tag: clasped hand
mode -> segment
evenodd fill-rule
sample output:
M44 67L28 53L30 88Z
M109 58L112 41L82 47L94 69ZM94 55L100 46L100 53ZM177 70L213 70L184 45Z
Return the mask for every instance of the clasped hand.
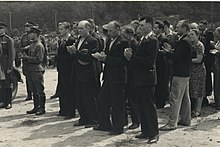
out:
M73 46L66 46L67 50L70 54L76 54L76 49L75 45L71 45Z
M104 52L98 53L100 52L95 52L97 53L91 54L91 55L98 60L103 61L103 63L106 59L106 55L107 56Z
M172 50L171 44L170 46L168 43L164 43L162 47L163 50L159 50L162 52L171 52Z

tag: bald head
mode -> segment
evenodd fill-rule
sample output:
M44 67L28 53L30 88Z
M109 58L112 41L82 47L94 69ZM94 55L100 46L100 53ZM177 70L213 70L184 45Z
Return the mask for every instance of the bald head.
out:
M91 24L86 20L83 20L79 22L78 27L78 32L81 37L86 37L88 35L91 28Z
M119 36L120 34L121 29L120 31L121 28L120 25L121 24L116 21L112 21L110 22L106 25L107 31L108 29L108 33L110 37L111 38L115 38Z

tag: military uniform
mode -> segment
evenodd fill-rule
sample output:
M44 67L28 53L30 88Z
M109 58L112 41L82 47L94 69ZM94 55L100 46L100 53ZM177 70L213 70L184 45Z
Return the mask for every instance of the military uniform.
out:
M27 64L24 60L22 63L22 66L23 64L22 69L23 73L26 78L26 82L27 96L27 100L33 99L32 98L32 92L31 94L30 90L27 80L27 65L25 64ZM20 44L20 48L23 48L31 44L30 43L30 42L28 38L28 33L26 33L22 35L21 38ZM27 53L28 53L28 50L21 50L22 52Z
M31 92L33 93L34 103L34 109L30 110L32 111L27 111L28 114L36 113L36 115L44 114L45 112L45 104L46 98L44 90L44 80L43 75L45 71L45 70L42 64L45 52L45 49L42 43L41 43L38 38L37 40L34 40L30 45L29 50L27 54L27 56L23 57L23 61L26 63L27 79L28 84ZM30 32L34 32L38 33L37 28L37 30L33 29L34 30L30 30Z
M2 99L2 103L3 102L0 107L5 107L8 109L12 108L11 107L12 93L11 72L8 71L12 71L13 67L13 62L15 58L15 54L14 43L12 38L5 34L1 36L0 37L0 91ZM0 27L1 27L0 29L2 29L1 25Z

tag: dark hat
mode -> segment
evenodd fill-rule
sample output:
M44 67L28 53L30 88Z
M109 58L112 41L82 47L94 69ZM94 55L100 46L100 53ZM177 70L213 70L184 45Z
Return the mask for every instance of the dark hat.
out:
M29 32L29 33L33 33L40 34L41 32L41 31L38 27L34 26L33 27L32 26Z
M32 22L29 21L25 23L24 26L31 27L29 26L33 26L36 25Z
M1 22L0 23L0 28L4 28L8 26L4 23L2 22Z

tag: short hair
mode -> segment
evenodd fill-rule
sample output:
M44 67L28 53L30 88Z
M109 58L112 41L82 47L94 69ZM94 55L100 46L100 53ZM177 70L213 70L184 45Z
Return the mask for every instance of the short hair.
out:
M146 23L150 23L153 27L154 23L153 18L148 16L141 16L139 20L140 21L146 20L145 21Z
M216 31L219 35L220 33L220 27L218 27L215 29L215 33Z
M86 20L83 20L79 22L78 25L81 23L84 23L85 27L85 28L90 29L92 28L91 24Z
M186 20L181 20L178 22L182 22L182 23L181 27L184 28L185 26L187 32L188 31L190 30L190 26L188 21Z
M130 25L134 24L138 26L139 25L139 21L137 20L132 20L130 23Z
M170 23L168 20L164 20L163 22L165 27L166 26L169 28L171 24Z
M127 34L134 35L135 31L134 30L130 25L127 25L125 26L121 29L125 30L126 35Z
M192 29L189 31L191 31L195 32L196 36L200 36L200 31L197 29Z
M63 25L65 29L70 29L70 23L65 21L66 22L61 22L60 21L59 26L62 25Z
M194 22L190 24L190 28L193 29L194 29L198 28L198 24L195 22Z
M109 21L109 25L111 23L114 25L115 29L119 29L120 31L121 27L121 24L117 21L111 21L110 23Z
M206 20L202 20L198 23L201 23L205 25L208 25L208 21Z
M95 29L95 23L94 19L90 18L86 20L91 24L92 29Z
M165 30L164 29L164 25L163 21L159 20L157 20L156 19L155 24L158 24L159 29Z

